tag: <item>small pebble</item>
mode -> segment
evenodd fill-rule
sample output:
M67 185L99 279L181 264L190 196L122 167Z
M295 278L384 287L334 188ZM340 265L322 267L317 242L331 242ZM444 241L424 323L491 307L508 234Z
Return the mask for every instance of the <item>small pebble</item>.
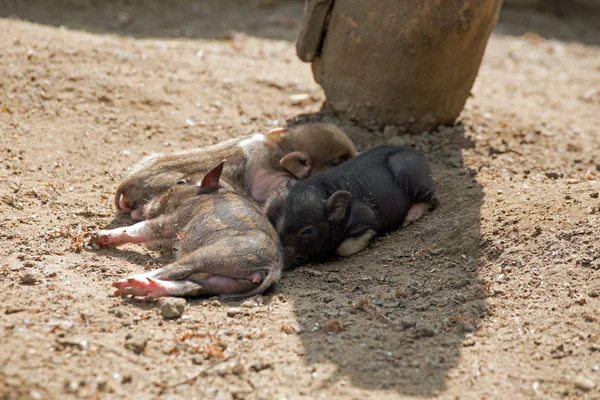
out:
M414 320L402 319L400 322L401 326L405 329L411 328L416 326L416 322Z
M387 140L387 144L392 145L406 145L406 142L403 137L395 136L393 136Z
M103 392L106 391L107 385L108 385L108 381L104 378L97 378L97 388L98 390Z
M426 337L431 337L435 336L436 333L434 329L426 327L421 327L423 328L419 328L415 333L415 337L419 338Z
M248 368L252 371L257 372L267 369L268 369L272 367L272 364L270 363L265 362L265 363L260 362L258 363L253 365Z
M125 348L132 351L136 354L141 354L145 350L148 340L148 338L143 335L139 334L128 334L125 344Z
M42 394L36 391L31 391L30 394L31 398L35 400L41 400L42 398Z
M459 278L450 282L450 287L455 289L459 289L463 288L467 286L471 283L469 279L467 278Z
M247 312L238 307L232 307L227 310L227 316L229 317L233 317L239 314L244 314Z
M452 301L457 304L462 304L466 302L467 300L467 299L464 295L460 294L456 294L452 300Z
M389 140L390 138L398 136L399 132L399 130L396 126L392 125L386 125L383 131L383 134L384 138Z
M37 274L33 272L28 272L21 276L21 283L27 285L34 285L39 282L39 278Z
M195 355L197 356L193 356L191 360L193 364L197 365L201 365L205 362L205 358L202 356L201 356Z
M256 307L257 305L257 303L253 300L249 299L247 300L246 300L241 303L241 307L250 308Z
M160 299L159 302L161 314L165 319L175 319L181 317L185 309L187 303L185 299L181 298L166 297Z
M599 198L599 192L593 192L595 193L591 193L590 196L592 198Z
M71 394L76 394L78 390L79 386L77 382L73 381L66 381L64 384L63 388L66 393Z
M583 391L589 391L593 390L596 386L595 382L588 378L582 375L578 375L572 381L576 388L577 388Z
M470 333L476 331L476 328L470 322L463 320L459 320L456 324L460 332Z
M322 300L323 300L324 303L329 303L333 301L334 299L334 297L332 296L325 295Z

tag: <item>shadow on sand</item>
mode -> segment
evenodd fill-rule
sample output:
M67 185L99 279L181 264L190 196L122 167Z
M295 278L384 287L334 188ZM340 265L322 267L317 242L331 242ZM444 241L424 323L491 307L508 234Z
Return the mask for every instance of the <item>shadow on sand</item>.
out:
M483 194L471 171L463 167L461 150L472 146L461 123L454 127L442 127L435 132L417 135L401 135L384 138L381 133L367 132L347 122L320 114L302 116L288 122L292 124L320 120L336 123L350 135L361 151L386 142L412 146L426 152L432 166L441 200L441 207L417 223L378 239L369 249L353 257L318 265L303 266L289 272L276 290L292 300L303 331L300 335L305 351L305 360L308 364L321 363L335 364L337 370L336 379L350 380L352 385L370 390L393 389L408 395L431 396L444 389L447 373L457 364L462 348L470 344L469 335L477 329L478 321L488 313L485 299L488 293L478 276L483 241L480 235L480 210Z
M94 0L43 0L23 1L13 0L3 2L0 8L0 17L14 17L41 24L66 27L70 29L78 29L96 33L108 33L139 38L181 38L226 39L234 32L242 32L248 35L272 39L295 41L304 6L302 0L184 0L180 1L152 0L131 1L123 0L106 1Z
M103 1L97 0L6 0L0 8L0 18L14 17L40 24L79 29L95 33L106 33L141 38L229 39L233 32L241 32L251 36L280 40L295 41L303 13L303 0L183 0L179 1L153 0L130 1L126 0ZM590 45L600 45L600 36L597 22L600 17L600 9L587 7L564 0L554 0L539 8L504 5L495 34L519 36L529 33L536 33L545 38L566 41L578 41Z

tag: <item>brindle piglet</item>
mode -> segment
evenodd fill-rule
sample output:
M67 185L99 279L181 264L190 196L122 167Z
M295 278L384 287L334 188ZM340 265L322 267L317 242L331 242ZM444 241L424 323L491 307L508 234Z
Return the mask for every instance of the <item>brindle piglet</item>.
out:
M372 149L337 167L307 180L288 183L275 192L265 205L265 212L277 231L283 244L287 268L307 262L321 260L336 253L341 256L350 256L364 249L373 237L401 226L406 226L422 217L426 210L435 208L439 202L429 165L424 155L409 147L391 146L381 146Z
M326 124L308 124L288 129L278 128L267 133L232 139L212 146L179 152L156 154L146 157L135 166L130 174L120 184L115 195L115 207L122 212L131 212L131 217L135 220L142 220L141 208L146 202L174 186L180 181L187 181L191 175L205 172L221 160L226 159L227 163L223 175L234 188L244 192L257 202L262 203L273 190L289 178L302 179L336 166L358 154L351 140L336 125Z
M225 299L250 296L261 293L277 282L281 275L283 266L283 253L277 234L256 204L237 193L224 181L219 181L225 161L222 161L204 176L199 184L184 184L170 189L162 195L155 198L144 207L144 213L147 220L128 227L102 231L95 234L98 245L112 247L127 243L141 243L174 239L179 258L172 264L151 272L132 276L113 283L118 295L144 296L150 298L165 296L205 296L220 295Z

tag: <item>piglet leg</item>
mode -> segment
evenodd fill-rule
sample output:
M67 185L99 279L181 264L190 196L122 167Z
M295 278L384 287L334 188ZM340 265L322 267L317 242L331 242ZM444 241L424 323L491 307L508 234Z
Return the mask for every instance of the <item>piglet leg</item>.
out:
M96 233L96 242L99 246L108 247L115 247L127 243L142 243L150 241L152 238L151 232L148 228L146 221L143 221L130 226L106 230L101 230Z
M429 204L422 202L418 202L411 205L403 222L402 227L406 227L420 219L425 215L429 208Z
M269 256L264 260L248 259L247 254L251 252L251 248L255 243L244 236L235 238L228 238L227 243L219 243L202 247L195 251L184 256L175 262L158 270L149 273L134 275L113 283L116 289L115 294L123 296L130 295L151 298L166 296L174 296L187 297L220 295L224 299L249 296L260 293L279 279L282 267L279 260L275 257L269 263Z
M336 250L337 254L343 257L348 257L353 255L361 251L367 247L372 239L376 236L376 231L369 229L363 233L359 236L355 237L348 237L338 246Z
M177 280L161 279L157 278L155 272L145 274L138 274L112 283L112 286L116 288L115 295L123 296L130 295L142 297L149 299L168 296L185 297L190 297L202 295L212 295L226 293L244 293L249 291L254 288L263 281L264 277L260 273L247 277L247 279L238 279L222 275L204 273L196 274L185 280Z
M142 221L130 226L106 230L102 230L95 233L95 240L98 245L104 247L115 247L127 243L144 243L159 240L175 238L178 228L175 217L169 216L163 216L147 221Z
M116 288L115 295L123 296L130 295L144 297L149 299L167 296L184 296L190 292L201 289L200 285L188 280L180 281L174 281L159 279L156 277L157 271L144 274L137 274L121 280L112 283L112 286Z

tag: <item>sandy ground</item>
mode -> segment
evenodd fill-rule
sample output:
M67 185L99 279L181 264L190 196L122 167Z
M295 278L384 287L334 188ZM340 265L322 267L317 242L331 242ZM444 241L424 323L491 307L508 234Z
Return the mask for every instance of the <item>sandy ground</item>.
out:
M600 399L600 363L600 227L600 27L597 14L574 13L560 19L547 12L506 9L490 41L475 88L457 125L411 136L393 128L367 130L319 112L324 98L307 65L296 60L293 41L302 10L302 2L170 2L106 2L4 2L0 10L0 287L0 391L5 399L136 398L193 399L399 398L498 399L543 398ZM345 261L302 267L288 273L271 294L225 305L211 299L190 300L181 319L164 320L157 304L112 297L111 280L168 263L172 256L131 244L120 249L93 250L81 245L87 231L132 223L127 217L114 215L111 198L118 182L144 154L201 146L277 126L322 119L340 124L362 149L384 142L411 144L427 152L433 167L442 201L439 209L416 224L378 239L369 250ZM308 93L311 98L298 104L289 96Z

